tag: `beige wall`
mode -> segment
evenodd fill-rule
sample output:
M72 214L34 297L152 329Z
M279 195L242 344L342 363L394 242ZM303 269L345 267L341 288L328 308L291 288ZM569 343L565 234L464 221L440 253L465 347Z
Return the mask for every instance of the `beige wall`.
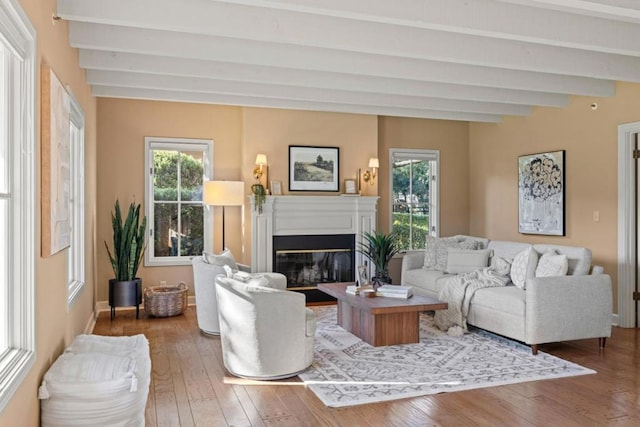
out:
M95 175L96 153L96 103L85 83L84 72L79 68L77 50L69 48L68 25L64 22L58 22L54 25L51 18L55 8L55 0L20 0L21 4L37 32L37 98L36 137L38 153L40 145L40 63L46 60L62 83L69 86L85 113L86 226L86 285L73 306L67 310L67 249L46 258L41 258L40 241L41 220L39 196L37 197L36 232L36 345L37 356L35 365L0 415L0 425L39 426L39 402L37 398L37 389L44 373L66 345L78 334L84 332L92 325L95 296L95 236L95 194L96 186ZM36 180L36 194L41 194L39 171ZM37 155L36 170L40 171L40 155Z
M108 280L114 277L104 243L112 244L112 234L110 214L113 210L116 198L125 206L135 200L144 206L145 191L144 186L144 140L145 136L208 139L214 140L214 179L240 180L241 143L241 109L237 107L179 103L100 98L98 102L98 163L97 178L99 191L97 203L98 219L97 240L99 244L97 253L98 283L97 301L108 301ZM161 280L172 286L184 280L193 295L193 278L191 266L167 267L146 267L141 264L138 274L142 279L144 287L157 286ZM241 243L239 232L232 232L238 225L239 208L229 207L225 213L226 232L225 243L235 253L240 253ZM214 208L214 230L221 230L222 226L220 208ZM218 252L222 244L221 233L215 233L214 247Z
M269 180L280 180L282 184L283 194L315 194L306 192L288 192L288 145L330 146L339 147L340 164L339 168L340 192L344 192L344 179L356 179L358 168L366 168L370 157L377 157L378 128L376 116L365 115L254 108L244 108L243 178L247 185L247 193L254 182L252 172L257 153L267 154ZM250 263L250 215L249 207L245 208L246 234L244 261ZM363 194L370 195L377 195L377 186L368 186ZM319 195L335 194L326 192Z
M381 197L379 208L379 227L386 232L390 226L389 150L393 148L440 150L440 236L468 233L469 224L469 174L468 170L469 158L469 126L466 122L390 117L379 117L379 134L380 172L379 185Z
M531 116L519 118L509 117L500 124L470 124L470 168L471 234L497 239L585 246L592 249L594 264L602 265L613 278L615 291L617 288L617 125L640 120L640 84L618 84L615 97L603 99L584 97L572 97L566 109L536 108ZM566 237L524 235L518 233L517 157L524 154L538 153L553 150L566 150ZM593 211L599 211L601 221L593 222ZM591 102L598 102L597 111L590 108ZM614 291L614 307L617 307L617 292Z

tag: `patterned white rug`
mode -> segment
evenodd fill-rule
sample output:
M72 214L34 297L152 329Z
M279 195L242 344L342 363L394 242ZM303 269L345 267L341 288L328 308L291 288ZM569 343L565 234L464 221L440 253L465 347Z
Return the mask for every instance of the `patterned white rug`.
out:
M336 325L336 306L314 307L318 322L315 343L315 355L313 365L298 377L329 407L340 407L433 394L538 380L590 374L596 372L542 352L533 357L529 347L484 331L476 330L461 337L451 337L440 331L433 324L432 315L421 314L420 343L382 347L373 347Z

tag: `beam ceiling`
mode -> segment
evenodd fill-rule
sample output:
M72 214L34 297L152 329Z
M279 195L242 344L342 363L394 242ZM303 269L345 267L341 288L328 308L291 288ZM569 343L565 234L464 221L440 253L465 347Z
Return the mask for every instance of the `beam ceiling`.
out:
M636 0L351 0L58 0L57 15L70 22L70 44L80 50L80 63L96 96L206 103L489 122L498 122L506 115L528 115L535 106L564 108L570 95L601 97L614 95L616 81L640 82L640 5Z

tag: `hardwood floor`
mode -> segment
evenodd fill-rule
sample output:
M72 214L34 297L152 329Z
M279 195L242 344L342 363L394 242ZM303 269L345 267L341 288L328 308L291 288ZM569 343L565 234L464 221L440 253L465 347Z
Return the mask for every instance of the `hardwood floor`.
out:
M605 350L599 352L596 339L553 344L540 345L540 350L596 370L597 374L450 393L343 408L328 408L296 378L271 382L248 381L230 376L224 371L219 338L204 336L198 331L194 307L189 307L183 315L166 318L147 317L143 310L136 321L134 310L117 312L116 319L110 321L108 312L101 312L94 330L95 335L132 335L143 333L149 339L152 363L152 376L146 415L146 426L432 426L635 426L640 425L640 335L637 329L615 328Z

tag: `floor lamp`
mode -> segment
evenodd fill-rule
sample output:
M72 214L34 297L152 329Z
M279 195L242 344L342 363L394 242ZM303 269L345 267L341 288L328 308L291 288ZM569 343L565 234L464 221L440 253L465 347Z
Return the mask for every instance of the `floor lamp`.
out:
M240 181L204 181L204 191L203 200L204 204L211 206L222 206L222 251L225 251L225 206L242 206L244 203L244 182Z

